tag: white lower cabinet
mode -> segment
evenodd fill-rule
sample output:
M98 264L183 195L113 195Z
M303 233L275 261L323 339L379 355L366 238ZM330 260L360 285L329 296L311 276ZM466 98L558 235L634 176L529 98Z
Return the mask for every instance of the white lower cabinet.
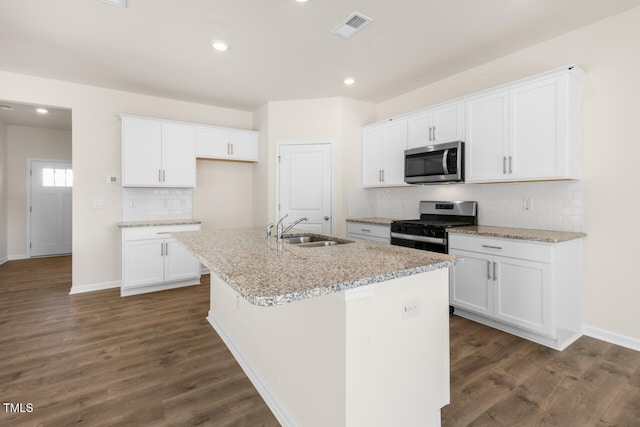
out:
M182 225L180 226L167 226L132 228L123 228L122 271L121 295L125 296L196 284L200 283L200 261L171 236L171 232L199 230L200 225Z
M347 222L347 234L349 238L354 238L375 241L383 243L390 243L390 225L374 224L355 222Z
M559 350L563 349L580 336L582 328L581 311L581 241L575 240L553 244L506 239L490 238L455 234L451 233L449 237L450 254L461 257L464 261L450 270L450 304L455 307L456 314L497 328Z

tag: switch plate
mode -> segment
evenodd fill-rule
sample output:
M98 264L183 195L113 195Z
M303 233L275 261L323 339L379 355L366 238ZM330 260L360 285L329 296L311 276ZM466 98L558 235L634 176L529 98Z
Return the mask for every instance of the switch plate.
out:
M522 199L522 209L525 211L532 211L533 207L533 201L531 197L527 197Z
M420 298L414 298L409 300L402 302L402 319L406 319L420 314Z

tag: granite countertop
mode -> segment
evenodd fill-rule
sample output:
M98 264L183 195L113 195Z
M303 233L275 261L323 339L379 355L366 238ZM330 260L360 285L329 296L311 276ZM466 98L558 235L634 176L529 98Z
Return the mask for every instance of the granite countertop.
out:
M376 217L370 217L368 218L349 218L345 221L350 222L363 223L367 224L380 225L390 225L393 221L397 220L392 218Z
M357 240L347 244L324 247L305 248L287 243L278 244L275 238L266 239L264 227L172 233L182 244L199 257L201 261L242 296L254 305L271 306L309 298L425 272L453 266L461 260L454 256L426 251L419 251L402 247L362 240ZM309 236L313 233L301 233Z
M186 225L197 224L201 224L201 220L189 219L171 219L167 220L156 220L134 221L125 221L117 223L117 227L121 228L151 227L158 226Z
M487 226L466 226L464 227L457 227L449 229L449 233L475 235L510 239L514 239L531 241L549 243L557 243L580 238L586 237L586 233L575 232L557 231L503 227Z

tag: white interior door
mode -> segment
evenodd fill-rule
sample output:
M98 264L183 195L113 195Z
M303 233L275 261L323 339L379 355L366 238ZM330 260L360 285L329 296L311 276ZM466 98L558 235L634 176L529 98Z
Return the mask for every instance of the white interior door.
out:
M30 232L30 255L34 257L72 253L72 194L73 176L71 162L66 161L32 160L30 164L29 220Z
M330 143L281 145L279 152L279 209L278 218L288 214L285 224L289 224L302 217L308 217L309 220L301 223L296 227L301 229L324 234L332 234L332 148Z

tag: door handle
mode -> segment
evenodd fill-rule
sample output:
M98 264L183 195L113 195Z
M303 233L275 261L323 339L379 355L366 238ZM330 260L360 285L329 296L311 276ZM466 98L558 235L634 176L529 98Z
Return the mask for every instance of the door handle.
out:
M491 272L491 264L493 264L489 261L487 261L487 279L490 280L492 279Z
M496 269L497 263L495 262L493 262L493 279L494 281L499 278L498 277L496 273Z
M448 168L447 166L449 153L449 149L445 149L442 161L442 165L444 174L447 175L449 174Z
M330 218L329 216L324 216L324 220L328 221Z

